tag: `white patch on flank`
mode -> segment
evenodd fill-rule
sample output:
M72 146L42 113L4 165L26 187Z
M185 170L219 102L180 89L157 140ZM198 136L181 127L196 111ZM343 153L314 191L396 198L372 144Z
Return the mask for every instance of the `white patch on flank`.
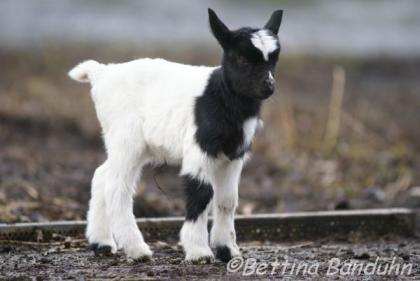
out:
M271 52L275 51L278 47L277 43L277 39L268 33L268 31L263 29L256 32L252 34L251 41L254 46L261 51L265 60L268 61L268 56Z

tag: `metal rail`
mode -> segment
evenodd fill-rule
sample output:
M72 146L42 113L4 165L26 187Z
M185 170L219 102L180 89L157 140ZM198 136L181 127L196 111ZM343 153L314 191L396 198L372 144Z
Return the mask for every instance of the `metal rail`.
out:
M415 233L415 213L409 209L399 208L385 209L305 212L282 214L263 214L247 216L237 216L235 222L238 239L243 241L250 240L266 240L275 241L341 237L356 234L376 237L387 234L410 236ZM53 240L55 235L68 236L80 236L85 232L86 221L57 221L44 223L28 223L0 224L0 240L43 241ZM137 223L147 240L178 240L178 235L184 219L180 217L170 217L168 218L152 218L138 219Z

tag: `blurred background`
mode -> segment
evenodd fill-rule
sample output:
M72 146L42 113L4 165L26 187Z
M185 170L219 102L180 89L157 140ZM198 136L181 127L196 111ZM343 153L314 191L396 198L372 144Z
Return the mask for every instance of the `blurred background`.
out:
M161 57L181 63L215 65L219 64L221 51L208 30L207 8L211 6L231 29L243 26L263 26L274 9L284 9L283 21L279 34L282 50L276 74L277 92L263 107L265 128L259 132L253 147L254 154L245 169L241 180L239 213L243 214L400 206L420 208L420 49L420 6L416 0L394 1L331 1L326 0L310 1L271 0L255 1L240 0L232 1L166 1L1 0L0 5L0 222L84 219L90 195L90 182L94 169L104 161L105 157L98 124L87 86L70 81L66 72L81 60L94 59L103 62L120 62L142 57ZM163 167L153 169L147 168L139 185L134 210L137 217L184 215L183 189L177 176L178 167Z

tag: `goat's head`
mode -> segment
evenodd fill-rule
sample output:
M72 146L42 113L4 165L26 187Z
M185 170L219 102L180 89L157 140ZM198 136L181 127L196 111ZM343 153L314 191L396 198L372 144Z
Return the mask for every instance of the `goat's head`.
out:
M266 99L273 94L275 85L274 74L275 68L280 50L280 44L277 35L281 23L283 11L279 10L275 11L267 23L262 29L246 27L231 31L217 16L213 10L209 9L209 21L212 32L215 37L224 50L222 65L226 81L231 89L236 93L260 100Z

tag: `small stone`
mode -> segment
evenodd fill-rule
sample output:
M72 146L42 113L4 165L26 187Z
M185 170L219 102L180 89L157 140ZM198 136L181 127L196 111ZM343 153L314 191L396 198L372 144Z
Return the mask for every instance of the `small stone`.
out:
M379 187L370 187L365 190L365 194L368 199L372 199L379 202L385 201L384 200L386 196L384 191Z
M343 200L339 202L335 205L334 209L339 210L346 210L350 209L350 205L348 201L347 200Z
M418 186L410 188L409 194L411 197L415 197L420 198L420 186Z
M408 261L410 258L410 256L406 253L400 253L399 255L404 261Z
M1 248L0 249L0 253L9 253L14 249L10 246L5 246Z
M366 260L370 258L370 254L365 250L355 250L354 253L354 257L357 259L366 259Z

